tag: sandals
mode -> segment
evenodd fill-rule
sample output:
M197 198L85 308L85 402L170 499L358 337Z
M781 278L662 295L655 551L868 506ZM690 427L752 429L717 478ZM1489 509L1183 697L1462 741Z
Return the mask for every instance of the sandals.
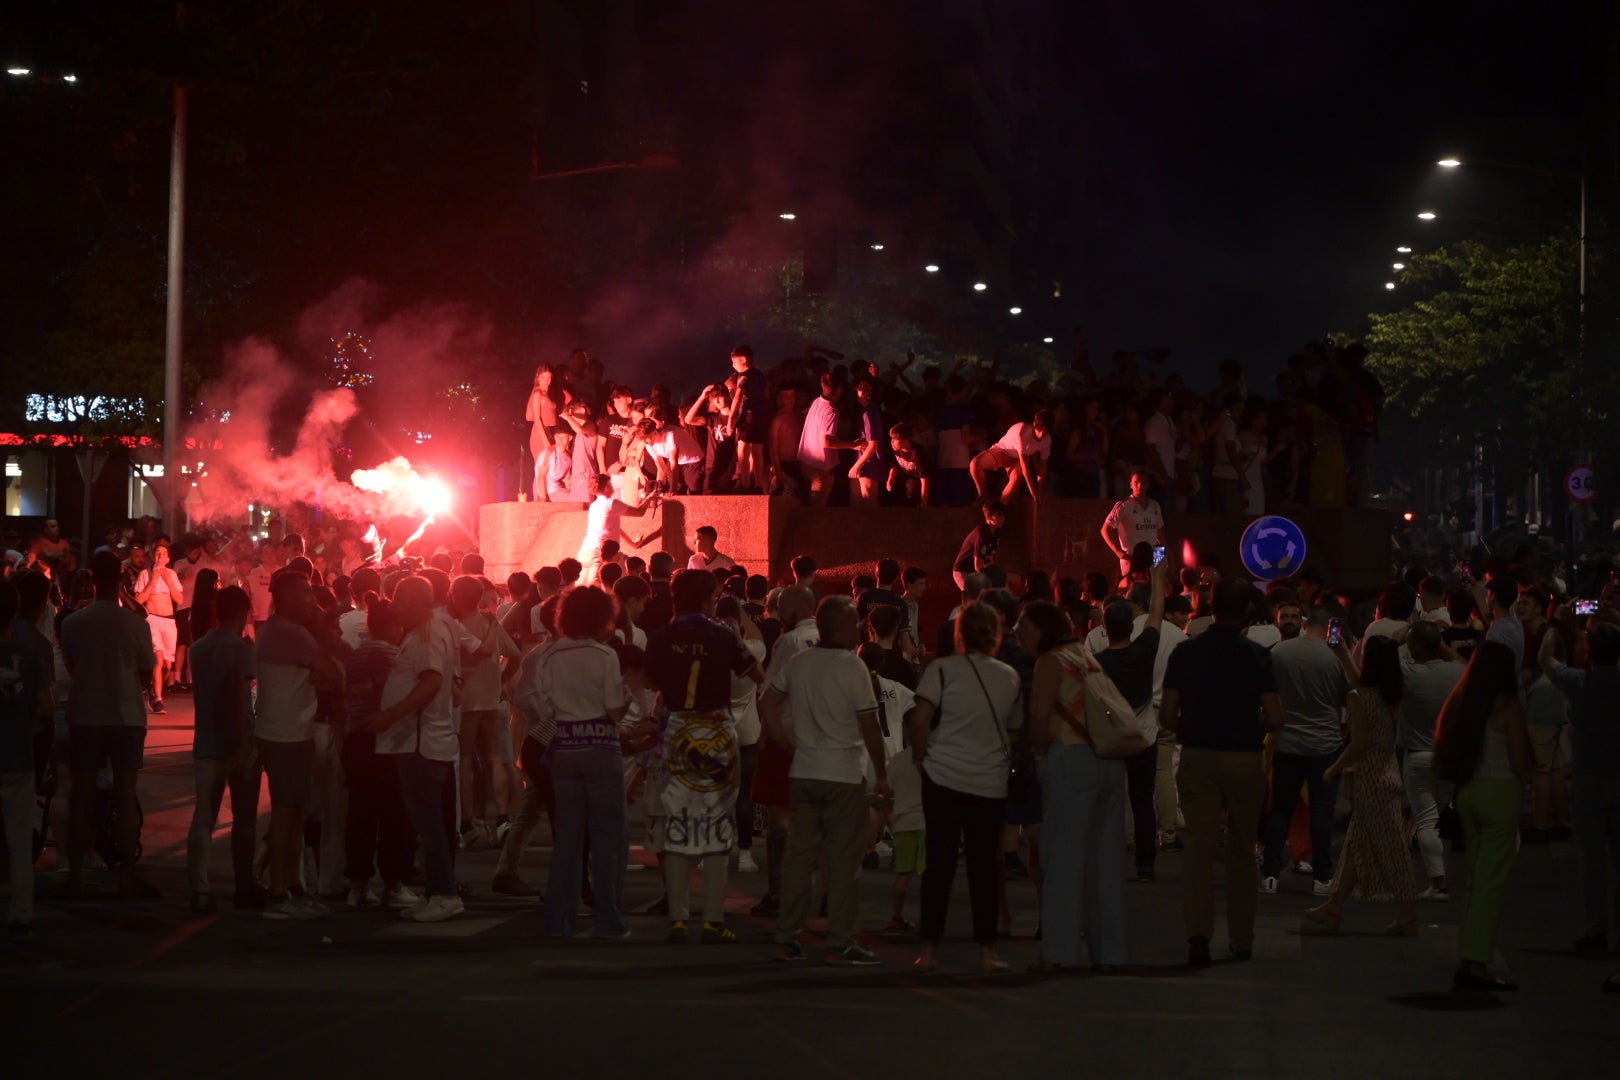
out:
M1327 933L1337 933L1339 929L1341 920L1341 913L1330 910L1326 905L1303 909L1302 914L1305 920L1324 929Z

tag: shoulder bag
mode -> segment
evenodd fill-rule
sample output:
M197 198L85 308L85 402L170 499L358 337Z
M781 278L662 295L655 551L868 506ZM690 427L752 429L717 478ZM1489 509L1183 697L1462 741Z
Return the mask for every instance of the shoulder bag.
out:
M1002 729L995 705L982 678L970 656L964 656L964 660L973 672L989 709L991 722L1008 760L1008 770L1007 798L1010 803L1021 805L1039 801L1041 797L1038 774L1038 764L1026 738L1020 739L1016 747L1012 746Z
M1133 756L1147 749L1150 744L1141 720L1110 677L1100 667L1095 670L1082 669L1068 655L1059 655L1066 677L1077 677L1082 681L1083 707L1078 716L1072 708L1063 709L1064 720L1091 745L1098 758L1121 758Z

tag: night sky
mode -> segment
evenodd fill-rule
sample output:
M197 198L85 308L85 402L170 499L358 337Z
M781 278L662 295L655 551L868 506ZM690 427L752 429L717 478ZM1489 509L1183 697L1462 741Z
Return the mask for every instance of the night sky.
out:
M1455 220L1419 229L1420 204L1444 211L1479 175L1439 177L1432 162L1444 152L1569 170L1579 165L1580 23L1571 4L1366 3L1319 5L1263 0L1223 5L1029 0L1046 32L1027 61L1062 89L1044 102L1042 167L1074 193L1060 205L1084 248L1083 265L1051 268L1066 284L1062 309L1045 312L1062 349L1072 326L1083 321L1100 366L1113 348L1171 347L1171 366L1205 386L1219 358L1243 359L1256 389L1303 341L1334 331L1363 332L1367 313L1393 303L1383 287L1400 242L1424 247L1467 230ZM400 305L433 299L484 310L521 371L543 299L565 285L545 243L524 232L524 216L544 197L527 178L535 79L533 45L513 33L546 7L516 3L428 13L393 5L333 5L319 31L271 43L233 78L299 86L298 93L246 101L196 97L190 287L208 291L195 305L193 341L211 352L250 333L274 334L349 277L374 280ZM653 122L683 133L684 181L744 191L761 213L785 197L835 210L869 190L893 199L903 179L866 176L869 142L955 120L885 113L901 107L888 91L913 63L901 24L877 20L866 3L807 4L792 21L769 6L676 3L643 24L650 73L692 99L664 102ZM76 261L106 246L105 232L133 233L145 269L161 268L166 167L161 78L114 104L87 92L73 108L9 86L0 98L0 126L21 153L0 166L13 211L4 235L15 256L0 291L20 351L69 317ZM161 65L164 4L137 5L111 24L75 5L42 3L0 17L4 61L83 65L86 80L148 52ZM103 200L113 162L130 194L107 213L116 230L52 193L92 187ZM1574 217L1574 194L1552 184L1529 191L1552 225ZM645 366L658 350L605 329L590 345ZM575 141L547 169L636 154L637 147L591 147ZM677 294L688 313L721 319L695 302L708 288ZM700 148L728 145L735 162L696 161ZM587 205L575 218L581 240L592 227ZM601 304L599 295L574 298L582 314ZM306 117L297 95L324 96ZM579 331L551 329L553 346ZM634 294L608 312L633 310ZM648 205L670 194L651 186ZM161 290L149 315L161 322Z

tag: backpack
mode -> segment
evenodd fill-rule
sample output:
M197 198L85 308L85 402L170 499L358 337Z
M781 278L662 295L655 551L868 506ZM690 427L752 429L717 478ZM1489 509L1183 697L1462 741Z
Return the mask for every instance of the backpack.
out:
M1097 758L1129 758L1147 749L1151 744L1141 720L1110 677L1076 649L1064 649L1057 654L1065 672L1059 693L1059 706L1065 721L1091 745Z

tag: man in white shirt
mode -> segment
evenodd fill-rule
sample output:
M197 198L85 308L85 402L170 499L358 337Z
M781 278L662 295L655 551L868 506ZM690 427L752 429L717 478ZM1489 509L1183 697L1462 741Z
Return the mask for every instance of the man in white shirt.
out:
M1148 470L1152 479L1152 489L1156 499L1173 510L1175 506L1176 452L1177 432L1170 414L1174 407L1173 396L1169 390L1161 390L1156 394L1154 410L1144 423L1143 433L1146 444Z
M1027 488L1033 500L1038 498L1044 483L1047 462L1051 453L1051 410L1039 409L1031 421L1014 423L998 442L975 457L970 464L970 473L980 500L986 500L988 474L993 471L1006 470L1007 480L999 501L1007 503L1013 499L1021 485Z
M637 515L644 511L647 502L632 505L616 497L611 477L599 473L592 481L592 499L587 511L587 525L585 535L577 555L582 567L579 583L587 585L597 584L602 561L603 542L610 540L622 542L622 519L626 514Z
M433 586L425 578L413 577L401 581L395 589L393 612L406 631L380 699L382 708L370 725L377 732L376 753L395 756L404 806L422 845L427 874L426 894L419 904L401 913L403 917L420 922L439 922L461 913L465 907L457 892L453 844L444 814L447 789L454 781L454 762L458 748L452 686L457 664L455 647L442 620L435 614Z
M717 530L711 525L702 525L695 531L694 539L695 553L689 558L687 570L706 570L717 572L728 570L736 565L732 559L717 550Z
M818 507L827 506L840 461L838 452L842 450L859 450L865 448L862 441L836 438L838 423L837 404L844 391L844 384L829 373L821 376L821 394L811 405L806 415L800 436L799 459L802 469L808 474L811 505Z
M1130 477L1131 493L1129 498L1116 502L1102 525L1101 536L1109 548L1119 560L1121 576L1128 576L1131 571L1130 554L1138 543L1146 543L1152 546L1160 546L1160 533L1164 526L1163 512L1159 503L1148 495L1148 475L1146 470L1134 470Z
M767 873L766 892L750 914L760 917L774 918L780 915L781 886L790 816L790 783L788 776L791 767L792 751L783 741L767 737L758 740L755 782L750 793L754 802L766 809L767 825L766 837ZM784 589L778 599L778 612L784 629L772 648L766 672L766 685L780 674L794 658L815 645L820 638L815 619L817 595L811 586L800 584ZM781 705L781 723L784 728L791 727L790 703L784 700Z
M811 909L810 877L819 848L826 853L828 906L827 959L832 963L871 965L882 961L855 941L858 919L856 882L867 835L868 803L864 781L863 756L873 769L872 799L885 812L892 795L872 678L854 650L860 639L859 616L851 599L835 595L821 601L816 614L819 645L802 652L772 678L760 708L766 736L795 750L790 776L792 811L782 883L782 916L777 928L778 960L795 961L808 958L799 937ZM791 706L791 727L783 725L783 702Z
M1215 511L1219 513L1242 513L1244 508L1239 468L1242 458L1234 413L1241 403L1235 394L1228 394L1221 400L1221 411L1216 421L1212 443L1213 455L1211 473L1211 484Z
M653 431L646 433L645 452L656 464L659 482L665 490L683 493L695 493L701 490L704 453L694 437L681 425L668 422L667 410L662 404L655 404L648 407L647 417L656 425ZM648 431L644 421L643 432Z

